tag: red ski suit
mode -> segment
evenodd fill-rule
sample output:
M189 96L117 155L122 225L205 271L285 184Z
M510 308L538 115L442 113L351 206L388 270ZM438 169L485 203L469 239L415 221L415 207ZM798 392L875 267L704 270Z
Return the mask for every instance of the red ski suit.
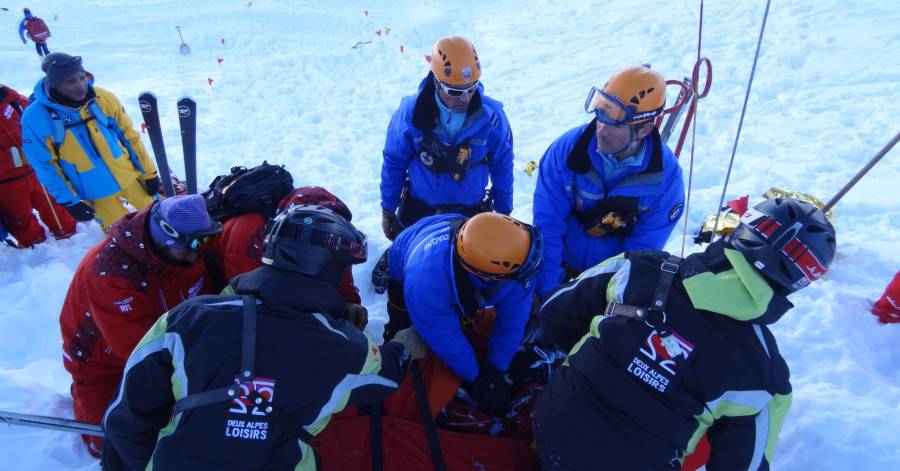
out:
M0 85L0 216L5 227L17 239L21 248L30 247L47 239L44 232L32 210L37 209L43 222L58 239L72 235L75 231L76 222L64 208L58 204L44 189L38 181L32 167L28 164L22 149L22 137L20 121L22 113L28 105L28 100L9 87Z
M88 251L76 270L69 288L60 317L63 345L64 366L74 379L71 388L75 419L92 423L99 423L121 379L125 364L134 347L159 317L182 301L194 296L213 293L207 279L206 266L200 259L192 267L181 267L164 263L150 251L151 238L146 222L151 205L136 213L128 214L112 225L106 239ZM92 446L100 445L95 436L92 440L84 438L93 454Z

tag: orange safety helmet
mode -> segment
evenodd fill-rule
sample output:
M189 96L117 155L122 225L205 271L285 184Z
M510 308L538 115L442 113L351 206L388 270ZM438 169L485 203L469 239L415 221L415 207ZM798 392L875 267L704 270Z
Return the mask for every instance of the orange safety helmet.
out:
M481 68L477 52L471 42L463 37L454 36L440 38L433 46L431 65L431 70L436 78L447 85L461 85L478 81L481 75Z
M455 245L461 264L465 269L480 277L497 280L526 280L534 274L542 261L543 253L542 238L540 232L533 226L521 222L511 217L498 213L489 212L477 214L462 224L456 236Z
M591 91L585 104L585 112L597 114L598 121L608 124L635 124L644 122L654 119L663 113L666 100L666 82L662 75L646 66L647 65L627 67L621 70L611 77L601 90L595 87Z

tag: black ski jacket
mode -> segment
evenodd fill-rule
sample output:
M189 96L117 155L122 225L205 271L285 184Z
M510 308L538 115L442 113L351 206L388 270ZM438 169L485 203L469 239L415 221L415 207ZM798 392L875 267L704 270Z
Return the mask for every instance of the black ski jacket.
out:
M103 461L104 470L135 469L171 470L272 469L316 470L315 456L307 441L326 427L331 416L349 404L356 405L381 401L397 388L408 366L409 354L400 343L389 342L379 347L347 321L333 317L342 311L344 302L333 284L264 266L232 280L233 292L257 296L255 380L241 387L240 397L172 414L175 402L183 397L235 384L241 367L242 303L240 296L203 296L184 302L161 317L140 342L128 360L120 389L104 416L105 445Z
M706 252L689 256L682 262L670 289L664 324L655 325L619 315L603 315L610 302L649 307L668 253L653 251L630 252L597 265L551 294L539 313L543 332L560 348L571 352L565 364L556 372L538 402L535 414L535 435L546 469L680 469L684 455L692 453L704 433L713 447L707 470L767 469L792 395L788 369L766 324L774 322L792 307L785 297L775 293L740 253L721 242L710 245Z

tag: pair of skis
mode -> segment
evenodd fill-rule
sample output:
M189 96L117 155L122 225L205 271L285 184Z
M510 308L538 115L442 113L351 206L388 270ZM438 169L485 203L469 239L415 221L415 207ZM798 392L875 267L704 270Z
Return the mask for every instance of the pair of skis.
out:
M172 196L176 194L170 171L161 129L158 102L154 93L144 92L139 95L139 104L148 133L156 160L159 174L166 196ZM197 194L196 138L196 102L190 97L183 97L178 100L177 105L184 158L185 175L188 194Z

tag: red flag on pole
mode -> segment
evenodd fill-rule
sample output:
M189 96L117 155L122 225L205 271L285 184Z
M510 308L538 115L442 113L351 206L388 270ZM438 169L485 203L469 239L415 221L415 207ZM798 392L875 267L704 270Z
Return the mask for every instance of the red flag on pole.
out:
M380 37L382 32L380 31L382 30L378 30L377 32L376 30L376 35Z
M213 86L212 85L214 81L214 79L210 77L209 76L208 81L209 86Z
M225 40L223 36L221 39L220 37L220 41L223 46L225 45Z
M403 53L404 51L404 46L402 45L400 45L400 52Z
M432 56L428 54L425 54L424 56L425 60L427 63L431 63L432 59Z
M366 10L364 10L364 15L367 16L368 16L368 11Z
M218 64L221 65L221 63L222 63L224 59L222 58L218 58L216 59Z

